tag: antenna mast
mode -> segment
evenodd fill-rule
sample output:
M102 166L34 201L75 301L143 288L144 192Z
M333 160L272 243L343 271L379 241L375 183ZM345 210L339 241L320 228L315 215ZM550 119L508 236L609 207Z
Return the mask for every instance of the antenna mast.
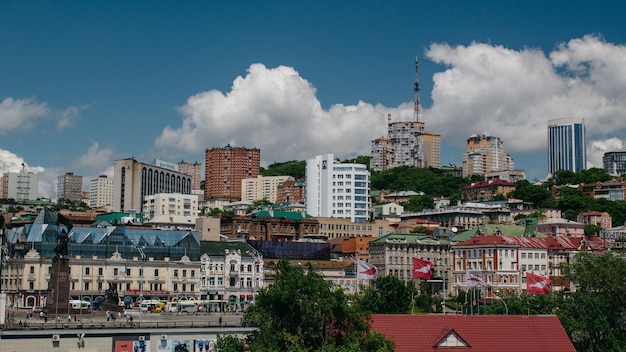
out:
M414 120L415 122L419 122L420 105L419 98L419 88L418 67L418 57L416 54L415 63L415 73L414 94Z

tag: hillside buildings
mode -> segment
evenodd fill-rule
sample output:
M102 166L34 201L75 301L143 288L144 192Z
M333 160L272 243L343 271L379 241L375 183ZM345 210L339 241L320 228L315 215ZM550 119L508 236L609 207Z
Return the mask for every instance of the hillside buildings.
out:
M242 196L241 191L242 187L241 180L248 178L256 178L260 173L260 150L256 148L233 147L229 145L223 148L214 148L205 150L205 188L204 195L205 199L212 198L224 198L233 201L241 200Z
M462 162L463 166L463 177L468 177L475 174L485 175L497 171L514 170L514 164L513 160L506 152L503 147L503 141L498 137L492 136L487 133L482 134L472 134L467 140L467 151L463 156Z
M247 202L251 202L263 200L273 203L277 203L278 197L278 187L287 181L294 181L293 177L289 176L263 176L259 175L255 178L244 178L241 182L241 200Z
M306 212L314 217L328 217L347 218L356 223L367 222L370 218L370 174L365 165L359 164L342 164L335 161L333 154L317 155L314 159L307 160L306 167Z
M626 174L626 150L622 150L620 151L616 151L608 152L604 153L603 160L603 167L605 172L612 176L618 177Z
M113 193L114 185L114 181L112 178L108 178L107 175L101 175L98 177L90 180L90 190L89 207L94 208L111 207L113 206L114 192Z
M82 176L74 175L74 172L68 172L58 177L57 194L57 199L65 199L78 202L82 201Z
M586 166L586 131L584 121L577 123L570 119L557 119L548 121L548 175L553 176L556 171L563 170L578 172L585 170Z
M32 172L28 172L25 168L19 172L5 172L0 179L0 198L6 199L11 198L18 201L31 200L36 200L38 197L38 175Z
M113 211L118 212L127 212L132 209L141 211L146 196L162 193L170 193L191 194L191 187L192 177L186 174L181 173L170 168L147 164L136 161L133 157L126 159L122 159L114 161L114 192Z

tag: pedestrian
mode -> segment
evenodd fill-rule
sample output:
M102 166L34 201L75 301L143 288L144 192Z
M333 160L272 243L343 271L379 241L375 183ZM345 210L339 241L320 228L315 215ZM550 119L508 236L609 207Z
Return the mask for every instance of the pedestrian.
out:
M222 318L220 315L218 322L219 322L219 326L222 326Z
M106 320L109 321L110 319L110 312L108 309L106 312Z
M75 312L74 317L74 321L77 322L77 315Z
M68 314L68 324L71 323L72 319L71 315Z

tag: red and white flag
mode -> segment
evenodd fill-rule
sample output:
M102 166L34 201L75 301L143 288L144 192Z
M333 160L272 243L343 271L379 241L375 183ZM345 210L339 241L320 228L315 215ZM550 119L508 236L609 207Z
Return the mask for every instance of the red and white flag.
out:
M481 287L484 282L479 278L469 272L469 270L466 270L466 286L469 287Z
M527 292L534 294L549 294L551 289L551 280L548 278L534 274L530 272L526 272L526 278Z
M435 265L430 261L417 258L413 258L413 273L412 277L415 278L430 279L432 274L432 270Z
M378 272L376 267L362 260L358 260L357 265L357 279L371 280L375 280L378 276Z

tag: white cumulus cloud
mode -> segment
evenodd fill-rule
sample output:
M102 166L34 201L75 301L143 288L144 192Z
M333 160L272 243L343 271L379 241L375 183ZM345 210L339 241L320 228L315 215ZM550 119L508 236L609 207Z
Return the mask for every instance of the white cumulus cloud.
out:
M623 136L626 131L626 46L608 43L598 36L588 35L559 45L546 55L542 50L530 48L515 50L491 44L473 43L467 46L452 46L445 44L432 44L427 51L427 57L433 61L446 66L445 70L434 75L434 85L432 93L433 104L431 108L424 111L424 119L430 129L441 134L444 142L463 146L471 133L485 131L503 139L505 148L512 155L536 152L547 149L547 120L561 118L572 118L575 122L584 120L587 132L588 154L592 154L598 143L616 136ZM602 166L597 157L590 158L593 166Z
M14 130L26 130L32 128L37 122L39 120L47 116L50 112L50 110L45 102L39 102L32 98L24 99L16 99L8 97L0 102L0 136Z
M384 116L389 109L382 106L360 102L356 105L333 105L327 110L323 109L316 95L316 89L293 68L284 66L269 68L261 64L254 64L249 67L246 77L236 77L229 92L223 93L216 90L201 92L189 98L186 104L178 109L184 119L180 127L166 127L154 143L162 151L177 151L183 153L197 153L209 148L222 147L228 144L239 147L260 147L262 161L266 164L276 161L303 160L322 153L333 153L340 157L346 157L369 154L371 139L384 135L386 127Z

